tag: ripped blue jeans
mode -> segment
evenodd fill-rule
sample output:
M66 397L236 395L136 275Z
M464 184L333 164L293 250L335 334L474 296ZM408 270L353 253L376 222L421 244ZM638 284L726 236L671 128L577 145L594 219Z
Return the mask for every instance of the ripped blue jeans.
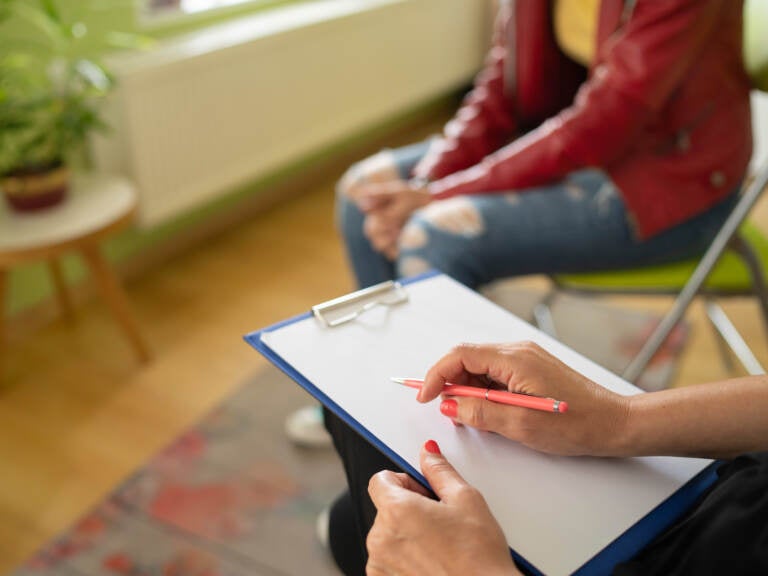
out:
M340 190L337 196L337 218L351 264L360 287L436 269L473 288L500 278L533 274L548 274L604 270L653 265L692 258L704 252L737 201L736 192L704 213L647 240L638 239L619 191L607 175L600 170L588 169L572 173L561 182L520 192L457 197L432 203L414 213L403 229L399 239L399 257L393 262L374 250L363 232L364 216ZM400 176L406 179L426 150L427 143L420 143L391 151Z

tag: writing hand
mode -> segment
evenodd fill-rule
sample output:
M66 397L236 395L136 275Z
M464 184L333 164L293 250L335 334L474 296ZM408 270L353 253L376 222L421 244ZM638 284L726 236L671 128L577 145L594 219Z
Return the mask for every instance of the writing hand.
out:
M533 342L506 344L463 344L456 347L436 363L428 372L418 400L425 403L439 396L445 383L449 382L486 388L490 386L509 390L513 392L554 398L568 402L568 411L563 414L548 413L471 398L445 397L440 410L458 423L497 433L535 449L553 454L611 456L620 453L620 444L629 413L629 399L603 388L569 367Z
M405 474L383 471L372 477L369 486L369 492L377 510L376 520L368 535L367 544L369 559L366 571L367 576L397 575L402 576L421 576L425 574L438 574L446 576L465 576L469 574L481 574L485 576L520 575L512 560L504 536L481 494L462 478L440 452L435 442L429 441L421 451L421 471L440 500L431 500L422 486Z

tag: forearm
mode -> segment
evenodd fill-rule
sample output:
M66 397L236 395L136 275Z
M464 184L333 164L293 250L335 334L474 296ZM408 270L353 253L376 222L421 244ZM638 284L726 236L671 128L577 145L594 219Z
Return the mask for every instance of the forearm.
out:
M505 91L505 62L509 55L507 47L506 28L510 18L508 11L511 7L503 3L496 18L493 45L486 57L483 68L477 76L473 88L454 117L445 127L443 137L435 142L413 170L413 177L436 180L474 165L509 140L517 130L513 101Z
M455 116L446 124L442 137L434 141L425 155L412 171L414 177L436 180L474 165L510 140L516 132L516 122L513 116L511 103L504 92L503 67L503 57L497 54L502 50L497 48L491 51L486 69L479 75L474 88L468 96Z
M617 456L664 455L696 456L718 458L728 458L744 452L768 449L768 376L754 376L724 381L690 386L634 396L630 399L628 416L622 433L617 436L618 441L615 451Z
M637 2L632 16L604 57L599 60L589 79L580 88L573 103L531 132L486 157L476 165L443 177L430 185L430 192L438 198L533 188L553 182L576 170L589 167L608 168L625 157L664 120L669 106L716 27L725 0L681 0L662 2L650 0Z

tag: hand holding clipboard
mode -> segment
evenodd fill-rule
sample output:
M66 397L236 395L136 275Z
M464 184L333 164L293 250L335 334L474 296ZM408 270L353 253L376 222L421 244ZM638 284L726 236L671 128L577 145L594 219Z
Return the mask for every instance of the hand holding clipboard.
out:
M464 409L477 401L485 404L483 429L496 429L491 408L519 414L520 429L501 432L521 442L512 442L500 435L482 433L469 426L454 428L438 410L414 401L412 395L389 383L392 374L426 374L425 398L437 397L447 381L462 385L476 384L469 375L450 370L453 360L440 361L442 381L434 385L429 367L459 342L494 342L531 341L597 385L596 393L623 396L638 394L642 391L446 276L430 275L400 285L375 287L314 307L312 312L246 336L247 341L420 483L428 483L420 471L420 444L427 438L435 440L462 478L482 493L519 562L535 574L600 574L647 543L693 502L714 477L710 461L686 458L654 458L601 459L565 458L540 453L581 453L571 439L561 433L565 422L580 424L592 414L586 401L553 372L540 389L523 378L511 390L566 401L569 409L563 414L516 408L473 398L456 398L458 420L470 418ZM467 365L469 372L489 375L494 381L510 383L493 365L483 370ZM519 530L520 519L537 517L537 526ZM525 435L526 423L547 422L534 428L538 433ZM558 554L552 555L548 542L559 541ZM510 494L525 494L526 498L509 498ZM603 409L597 414L606 417L611 413ZM546 369L548 357L539 356Z

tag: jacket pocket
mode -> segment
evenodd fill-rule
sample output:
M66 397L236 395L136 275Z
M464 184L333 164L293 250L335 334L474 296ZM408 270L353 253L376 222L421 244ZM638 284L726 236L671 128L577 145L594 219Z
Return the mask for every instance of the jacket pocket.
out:
M692 138L694 132L712 117L716 108L715 102L709 99L693 117L684 122L676 128L668 129L664 131L665 135L654 149L655 153L660 156L668 156L674 154L684 154L688 152L691 146ZM674 121L669 123L674 126Z

